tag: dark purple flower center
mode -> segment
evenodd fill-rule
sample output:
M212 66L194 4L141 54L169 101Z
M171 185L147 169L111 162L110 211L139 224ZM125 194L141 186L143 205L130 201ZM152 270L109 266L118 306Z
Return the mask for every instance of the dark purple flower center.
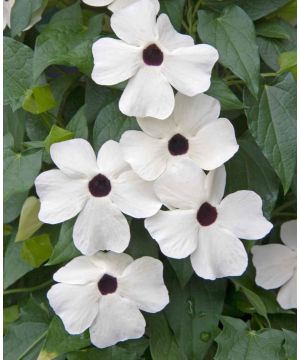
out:
M217 217L217 211L215 207L211 205L207 202L204 202L200 207L197 213L197 219L199 223L203 226L208 226L212 224L216 221Z
M90 193L94 196L97 197L103 197L109 194L111 190L111 184L108 178L101 174L97 174L92 180L91 179L88 185Z
M188 141L184 136L180 134L176 134L169 140L168 144L168 148L170 153L175 156L180 155L186 154L189 148L189 144Z
M102 278L99 280L98 284L98 288L101 294L104 295L110 294L115 292L117 289L118 284L116 278L110 275L106 274L104 274Z
M143 50L143 59L145 63L146 64L152 66L158 66L162 64L163 60L164 57L162 52L158 47L157 45L153 44L152 44Z

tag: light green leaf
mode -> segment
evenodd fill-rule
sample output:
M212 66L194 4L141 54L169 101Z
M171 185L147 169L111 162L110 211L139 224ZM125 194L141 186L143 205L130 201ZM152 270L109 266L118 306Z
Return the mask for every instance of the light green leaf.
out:
M289 40L290 38L289 34L286 32L286 28L282 24L282 22L281 22L276 19L277 20L269 20L267 21L265 20L256 24L256 34L263 37L279 39L284 39Z
M283 330L283 331L285 339L284 347L286 354L287 360L296 360L297 358L297 334L294 332L284 329Z
M50 256L53 250L49 235L47 234L43 234L26 240L22 243L21 258L34 268L40 267Z
M238 98L230 89L225 83L224 81L217 77L213 76L211 80L211 85L209 89L206 93L208 95L212 96L216 98L220 101L222 108L223 111L230 110L234 110L243 109L243 104Z
M27 90L30 89L33 81L32 70L33 72L33 52L31 48L11 38L4 37L3 48L4 60L3 71L3 78L4 104L10 104L13 110L14 111L21 107L25 95Z
M110 103L106 106L100 110L97 117L94 125L93 134L93 141L95 150L97 150L102 146L104 142L111 139L114 140L119 141L120 138L124 131L131 129L139 129L136 119L132 117L128 117L120 112L118 104L118 100Z
M155 314L147 314L147 324L149 325L150 333L150 350L153 360L187 360L186 356L182 352L179 348L176 342L173 334L169 326L165 316L163 312Z
M15 241L23 241L27 239L33 235L43 224L38 218L38 214L40 209L40 201L35 196L31 196L26 199L23 205L20 216L18 230Z
M232 6L224 9L221 15L204 10L198 11L198 33L203 42L212 45L218 50L221 64L230 69L235 75L244 80L251 93L256 96L259 90L259 81L260 61L253 22L245 12L240 8L236 6Z
M76 221L73 219L70 220L63 223L59 234L59 238L57 242L54 247L53 251L47 265L55 265L63 262L67 262L77 256L81 255L74 245L72 236L74 223Z
M31 298L30 298L26 305L21 309L21 313L19 319L9 326L8 334L4 338L4 348L5 360L36 360L44 339L47 333L48 325L50 321L49 315L41 305L37 303Z
M269 329L258 331L250 330L245 322L239 319L222 316L221 321L223 325L223 331L217 336L216 341L218 345L218 350L214 360L226 360L230 359L239 360L285 360L282 352L283 332L278 330Z
M34 54L33 64L34 78L37 79L44 70L50 65L55 64L59 64L78 67L83 73L90 75L93 63L91 48L93 41L100 33L101 29L101 23L102 15L97 15L91 18L88 27L84 26L79 1L73 5L65 8L54 15L47 26L42 30L41 34L37 37Z
M49 360L56 359L60 355L69 352L79 350L90 345L89 335L86 332L80 335L71 335L67 333L61 320L55 315L50 324L45 342L39 355L37 360Z
M12 323L18 319L19 315L20 314L18 305L11 305L13 306L5 307L3 310L3 320L4 334L6 334L8 329L8 325Z
M53 108L57 105L55 100L52 94L50 86L47 84L42 86L34 87L27 91L22 105L23 109L31 113L35 114L39 114L47 111Z
M246 92L244 98L249 129L256 142L265 156L276 172L282 183L285 194L288 190L292 182L295 173L296 161L296 84L291 74L288 74L285 78L275 85L271 86L265 85L258 101L255 100L251 95Z
M278 71L278 73L282 73L290 71L293 75L296 80L297 76L297 52L295 51L291 51L289 52L285 52L279 55L278 61L280 68Z
M232 193L239 190L250 190L254 191L260 195L263 201L263 210L265 215L269 218L277 200L279 188L279 180L271 166L263 155L259 148L250 135L246 134L238 140L239 146L240 146L238 152L225 164L227 173L226 190L226 194Z
M31 188L33 184L35 179L39 173L41 166L42 155L42 151L38 150L28 150L21 153L16 153L8 148L4 150L4 200L7 201L12 195L23 192L27 191Z
M64 141L69 140L74 138L74 133L59 127L57 125L53 125L48 135L44 141L44 146L49 153L51 145L55 143Z

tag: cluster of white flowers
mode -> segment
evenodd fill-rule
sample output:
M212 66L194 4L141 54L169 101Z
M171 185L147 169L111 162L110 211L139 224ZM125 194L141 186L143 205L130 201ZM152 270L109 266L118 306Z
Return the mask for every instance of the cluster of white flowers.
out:
M191 37L176 32L165 14L158 16L159 4L157 0L84 0L87 4L97 6L111 4L111 27L120 39L102 38L93 44L94 66L92 77L97 84L112 85L129 79L119 103L121 112L136 117L142 131L125 131L119 143L111 140L103 144L96 156L87 140L76 139L54 144L50 148L51 157L58 169L44 172L37 177L35 184L41 203L39 217L42 222L53 224L60 223L78 215L73 231L74 244L85 256L77 257L55 273L54 278L59 284L54 285L48 293L50 304L62 320L68 333L78 334L89 328L92 343L101 348L128 339L143 336L146 322L139 311L156 312L164 308L170 300L163 279L163 267L160 261L147 256L133 261L125 252L130 240L130 229L124 214L137 218L145 218L145 227L167 257L179 259L190 256L192 265L197 275L210 280L223 277L241 275L247 267L248 257L240 238L251 240L262 239L272 228L272 224L263 217L261 198L252 191L243 190L224 196L226 177L224 163L234 155L238 149L233 127L228 119L219 118L220 106L218 100L203 94L209 87L212 68L218 58L217 50L206 44L196 45ZM274 288L285 284L278 295L278 301L284 308L295 307L296 303L290 297L295 281L295 237L287 228L282 227L282 239L289 248L277 244L253 247L254 263L257 269L257 283L266 288ZM172 86L179 91L175 97ZM159 210L163 204L168 210Z

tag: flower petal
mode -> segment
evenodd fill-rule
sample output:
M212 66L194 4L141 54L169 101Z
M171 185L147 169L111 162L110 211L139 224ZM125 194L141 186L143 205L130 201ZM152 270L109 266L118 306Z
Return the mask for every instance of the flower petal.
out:
M138 175L145 180L150 181L157 179L162 174L166 167L169 155L167 148L167 141L154 138L140 131L129 130L122 135L120 142L124 158Z
M125 171L130 170L130 166L125 162L120 144L118 142L111 140L104 142L98 153L97 159L97 163L99 171L105 175L115 177L119 176L121 172Z
M120 10L132 4L139 0L115 0L107 7L113 12L115 12ZM153 2L156 8L156 12L158 13L159 11L160 5L158 1L154 0L153 1Z
M124 253L117 253L109 251L110 252L99 252L90 257L89 258L92 263L99 269L103 269L103 272L111 275L117 277L121 276L123 272L130 263L133 262L133 258L129 255Z
M124 213L133 217L138 218L145 218L153 215L157 213L161 206L161 203L155 195L153 187L153 183L145 181L132 171L131 170L121 174L117 180L113 182L112 189L111 199L114 204Z
M96 156L89 142L83 139L73 139L71 140L65 141L53 144L50 149L51 158L56 165L62 172L71 177L83 177L88 178L92 177L97 174Z
M91 77L97 84L106 85L111 85L119 83L132 77L137 71L139 67L143 64L142 59L142 50L135 46L132 46L120 40L109 38L101 38L94 43L92 47L94 62L94 66Z
M266 245L257 245L252 248L251 251L253 255L253 263L256 269L256 275L255 282L260 286L268 290L277 288L281 286L287 282L293 275L296 265L296 256L295 252L290 249L286 246L279 244L268 244Z
M283 243L289 247L290 249L297 250L297 220L291 220L282 224L280 232L280 236Z
M161 176L155 181L154 186L155 192L164 205L169 208L190 209L197 209L206 197L204 186L205 180L205 174L198 166L188 159L182 159L175 162L173 162Z
M203 94L199 94L192 97L177 93L175 97L175 106L173 115L176 122L180 128L186 135L191 136L195 136L200 129L207 124L209 124L219 118L220 112L220 102L216 99L210 96Z
M190 148L189 153L190 158L194 160L202 169L209 170L215 169L223 164L233 156L237 151L239 146L236 141L234 128L228 119L218 119L201 128L195 137L189 139L189 144Z
M182 93L189 96L193 96L197 94L205 92L210 86L211 71L218 58L218 53L216 49L209 45L204 44L200 44L189 47L183 47L173 51L169 54L165 54L162 70L165 75L172 86Z
M160 311L169 303L169 299L168 292L163 279L163 265L159 260L145 256L134 261L124 270L122 277L118 281L118 291L120 292L121 296L132 300L141 310L153 313Z
M188 256L196 249L198 237L199 227L196 218L196 214L194 210L172 210L170 211L160 211L152 217L145 220L145 227L153 238L157 241L162 252L168 257L180 259Z
M238 191L225 197L218 208L218 220L220 225L234 233L237 237L250 240L260 239L269 233L273 226L270 222L265 219L262 212L262 200L255 192L242 190L244 191Z
M207 192L208 196L208 201L210 204L215 206L219 204L223 198L226 184L226 173L225 166L221 165L223 166L221 166L214 170L209 172L206 176L205 183L205 188Z
M205 279L213 280L224 277L231 276L240 276L246 269L248 261L247 254L242 243L238 238L226 231L219 229L215 226L211 226L206 228L202 227L199 234L198 246L195 252L191 256L191 261L193 268L197 274L199 276Z
M71 334L79 334L88 329L98 314L98 303L100 298L100 294L97 288L97 284L93 284L83 285L57 284L51 287L47 294L48 299L51 306L57 315L60 317L64 324L66 331Z
M96 282L102 277L101 273L96 265L92 262L90 257L84 256L80 256L71 260L71 261L54 273L53 278L55 281L69 284L78 285L82 285L87 284L92 282Z
M36 179L35 182L36 191L41 201L41 206L39 214L39 218L43 223L56 224L72 218L78 214L84 206L88 198L88 181L85 179L73 179L68 177L61 170L50 170L40 174Z
M157 22L158 34L159 38L158 43L164 48L168 50L172 50L183 47L188 47L194 45L194 41L192 37L188 35L183 35L176 31L170 21L169 17L165 14L162 14L158 17Z
M130 79L120 99L119 105L121 112L128 116L145 117L154 117L160 119L165 119L172 113L174 106L174 95L173 90L166 78L161 74L160 70L150 66L146 66L139 69L135 76Z
M138 123L140 127L147 135L160 139L168 139L178 132L178 128L172 116L171 114L171 116L164 120L163 121L155 118L147 117L141 118L137 118Z
M116 294L108 295L102 297L99 303L99 311L96 319L90 328L90 335L91 341L97 348L104 348L115 344L120 341L139 338L144 334L146 323L141 313L133 302L126 299L122 298Z
M153 42L157 39L156 16L159 10L159 5L157 0L139 0L116 12L111 17L111 26L116 35L121 39L132 45L136 45L143 46L149 43Z
M292 278L284 285L282 287L279 291L278 295L277 296L277 300L280 305L283 309L290 309L297 308L297 272L295 272Z
M110 198L90 198L83 210L77 218L73 231L73 237L75 246L85 255L92 255L100 250L111 250L117 252L123 252L128 246L130 238L130 233L129 226L125 217L115 205L111 203Z
M83 0L83 2L90 6L98 7L105 6L111 3L114 0Z

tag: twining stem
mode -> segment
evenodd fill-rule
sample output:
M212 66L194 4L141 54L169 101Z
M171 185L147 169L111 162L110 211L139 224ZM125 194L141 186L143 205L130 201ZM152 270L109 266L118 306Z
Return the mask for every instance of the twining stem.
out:
M3 292L3 295L9 295L19 293L27 292L31 292L42 289L52 284L53 282L53 280L51 279L41 284L37 285L33 287L27 288L23 288L13 289L7 290Z

